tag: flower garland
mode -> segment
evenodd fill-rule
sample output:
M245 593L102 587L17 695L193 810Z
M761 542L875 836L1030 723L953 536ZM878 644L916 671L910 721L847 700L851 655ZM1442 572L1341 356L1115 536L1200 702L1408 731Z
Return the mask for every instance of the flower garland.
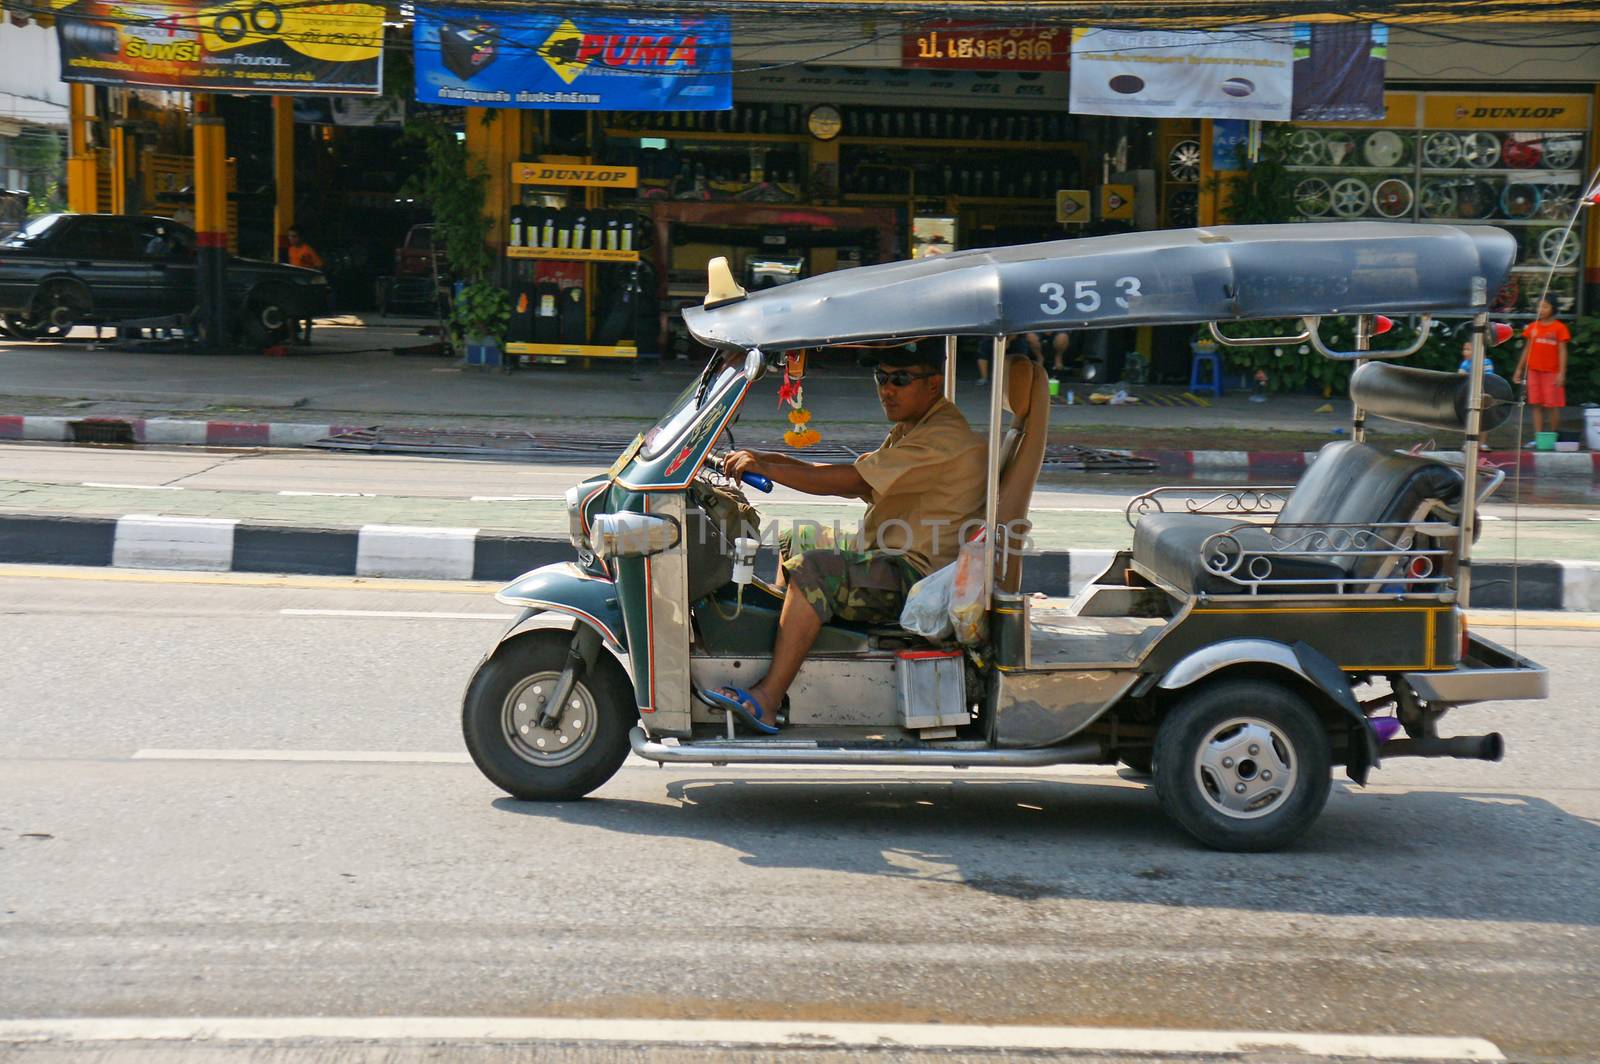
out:
M812 414L805 408L802 383L805 372L805 352L795 351L787 354L784 379L779 391L779 407L787 404L790 408L787 417L792 427L784 435L785 443L797 449L809 447L820 441L821 434L810 425Z

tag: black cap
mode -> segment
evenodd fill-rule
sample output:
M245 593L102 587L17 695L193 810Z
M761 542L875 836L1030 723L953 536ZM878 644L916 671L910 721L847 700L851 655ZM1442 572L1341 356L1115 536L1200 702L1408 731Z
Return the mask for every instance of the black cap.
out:
M904 345L868 350L859 357L859 364L868 368L912 368L923 367L942 372L945 366L945 358L942 350L936 350L933 345L923 345L921 350L915 341Z

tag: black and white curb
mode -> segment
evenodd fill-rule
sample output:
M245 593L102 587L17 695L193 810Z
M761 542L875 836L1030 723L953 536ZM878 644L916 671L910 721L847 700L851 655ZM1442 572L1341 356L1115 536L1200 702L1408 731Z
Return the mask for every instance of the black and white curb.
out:
M478 529L377 525L353 529L296 528L226 519L133 514L115 518L41 515L0 515L0 563L99 566L154 569L504 582L541 565L572 560L575 553L564 539L487 533ZM1486 560L1474 565L1473 606L1483 608L1510 608L1515 583L1519 609L1600 611L1600 563L1571 561L1509 562ZM1027 559L1026 588L1054 595L1072 595L1108 565L1116 553L1110 550L1044 551Z

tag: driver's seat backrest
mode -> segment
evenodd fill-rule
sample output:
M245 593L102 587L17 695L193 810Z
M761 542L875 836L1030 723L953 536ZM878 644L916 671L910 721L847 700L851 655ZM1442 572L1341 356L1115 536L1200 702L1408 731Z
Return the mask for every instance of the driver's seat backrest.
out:
M1009 549L997 549L997 586L1003 591L1019 590L1021 578L1021 548L1032 523L1027 520L1032 496L1041 467L1047 441L1050 404L1048 377L1042 366L1025 357L1014 357L1007 362L1005 405L1013 416L1002 441L997 518L1001 531L1010 530ZM1005 547L1006 541L1001 539L996 548Z

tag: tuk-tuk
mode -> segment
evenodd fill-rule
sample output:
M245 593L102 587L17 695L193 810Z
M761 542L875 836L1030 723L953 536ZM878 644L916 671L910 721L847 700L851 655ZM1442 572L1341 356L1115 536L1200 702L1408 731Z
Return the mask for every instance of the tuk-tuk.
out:
M1515 240L1495 227L1357 222L1201 228L1039 243L850 269L748 294L714 261L705 305L684 312L689 329L716 354L655 427L634 440L607 471L566 493L574 560L525 573L496 596L524 610L479 665L463 700L465 745L488 779L521 800L574 800L605 784L630 753L657 764L1014 767L1122 763L1151 773L1161 808L1206 846L1233 851L1271 850L1297 838L1323 809L1337 764L1359 785L1387 757L1501 758L1500 735L1441 737L1438 723L1454 705L1547 696L1545 669L1467 629L1477 508L1503 477L1479 470L1482 436L1514 410L1510 386L1484 371L1488 300L1510 272ZM720 470L716 447L755 385L795 350L944 337L947 395L954 395L957 336L982 336L993 344L982 575L986 625L970 643L931 642L902 628L825 624L795 683L786 727L775 736L735 734L732 717L701 693L760 677L770 656L783 592L748 572L749 545L732 519L749 501ZM1327 358L1352 361L1353 437L1326 445L1296 485L1157 489L1130 502L1131 544L1071 599L1028 594L1023 576L1028 505L1043 458L1051 402L1041 366L1005 355L1007 336L1032 331L1206 323L1220 343L1310 345ZM1442 373L1395 364L1420 348L1438 315L1470 317L1471 373ZM1369 415L1462 434L1461 452L1440 457L1388 451L1364 440ZM1283 337L1230 339L1227 323L1272 319L1298 323ZM1416 337L1404 349L1372 349L1392 318L1416 318ZM1333 350L1321 335L1323 317L1356 318L1352 349Z

